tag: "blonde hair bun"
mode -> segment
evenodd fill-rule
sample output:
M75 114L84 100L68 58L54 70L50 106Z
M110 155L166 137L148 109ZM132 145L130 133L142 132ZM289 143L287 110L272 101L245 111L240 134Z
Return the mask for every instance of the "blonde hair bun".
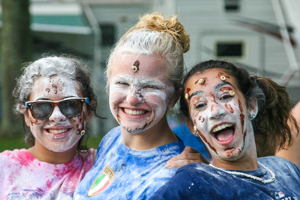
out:
M128 31L128 33L134 30L151 30L160 32L164 32L170 34L174 39L176 44L182 47L184 53L188 51L190 48L190 39L189 34L186 33L185 30L184 26L178 21L177 16L178 15L173 15L164 20L163 14L156 12L155 12L151 14L147 14L140 18L139 22L133 27Z

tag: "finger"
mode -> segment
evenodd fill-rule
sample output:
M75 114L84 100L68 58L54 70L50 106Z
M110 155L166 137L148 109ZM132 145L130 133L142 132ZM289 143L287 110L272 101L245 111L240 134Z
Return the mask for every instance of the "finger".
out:
M209 163L202 154L198 153L192 153L194 154L189 153L185 153L188 155L183 155L181 154L176 156L172 158L167 162L166 167L171 169L172 168L179 168L185 165L197 162L202 163L209 164Z
M189 146L186 146L183 151L191 153L199 153L197 150Z
M170 169L183 167L184 166L190 164L188 160L179 160L177 161L172 161L167 163L166 168Z

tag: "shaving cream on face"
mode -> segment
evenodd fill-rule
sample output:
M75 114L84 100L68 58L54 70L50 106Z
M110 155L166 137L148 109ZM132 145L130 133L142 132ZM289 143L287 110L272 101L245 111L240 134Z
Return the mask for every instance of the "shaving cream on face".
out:
M250 122L246 117L247 109L244 97L237 87L235 79L225 73L227 78L225 82L219 78L218 74L225 72L219 69L210 69L198 74L192 76L187 82L185 90L189 94L190 98L188 101L191 118L201 138L205 143L211 154L214 160L221 159L233 161L238 159L246 155L248 156L255 152L255 143L251 144L253 137L253 130ZM197 79L205 77L207 81L206 85L198 84ZM230 91L234 91L236 95L231 95ZM248 151L249 145L251 143L250 151ZM249 155L248 152L252 152Z
M168 78L168 71L164 65L162 57L157 55L150 56L144 55L124 54L116 57L112 67L113 68L111 76L109 79L109 100L111 112L123 128L125 130L130 133L137 133L155 126L165 115L167 108L170 107L170 102L173 96L174 90L173 84ZM138 59L139 61L139 70L134 72L132 70L132 64Z
M28 115L25 115L28 119L29 117L27 125L29 125L32 133L35 138L36 143L51 151L58 152L62 152L66 151L70 149L76 145L81 137L80 132L85 124L85 117L87 108L85 104L81 115L73 118L67 118L61 113L59 108L56 105L53 112L49 118L40 120L33 118L29 110ZM30 95L30 101L44 100L57 101L68 98L81 98L83 97L78 83L68 78L59 76L49 77L41 77L37 78L34 84L32 92Z

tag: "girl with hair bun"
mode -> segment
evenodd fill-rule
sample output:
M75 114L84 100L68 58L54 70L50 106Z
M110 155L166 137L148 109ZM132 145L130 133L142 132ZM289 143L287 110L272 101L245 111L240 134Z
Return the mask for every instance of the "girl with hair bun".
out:
M75 199L147 199L172 176L175 174L175 170L166 168L167 161L174 156L179 155L184 149L183 142L179 140L169 127L167 120L167 110L175 105L180 95L184 66L183 54L189 50L190 44L190 39L183 26L178 20L176 16L172 16L165 20L162 14L154 13L143 16L136 25L129 30L117 43L108 60L107 73L107 89L109 96L109 105L113 115L120 125L109 132L103 139L98 147L95 165L79 185L76 191ZM195 162L200 155L196 154Z
M239 68L228 62L215 60L210 60L194 66L185 77L183 83L184 88L180 101L181 110L185 116L188 127L196 136L201 138L206 145L212 157L213 162L209 165L201 163L194 163L180 168L172 178L150 198L154 200L163 199L188 199L192 200L202 199L300 199L300 170L295 164L279 157L265 155L272 155L280 149L289 147L292 143L292 133L297 135L299 131L296 120L291 113L290 100L286 89L270 79L251 75L243 68ZM260 147L258 152L255 144ZM265 157L258 158L258 154Z

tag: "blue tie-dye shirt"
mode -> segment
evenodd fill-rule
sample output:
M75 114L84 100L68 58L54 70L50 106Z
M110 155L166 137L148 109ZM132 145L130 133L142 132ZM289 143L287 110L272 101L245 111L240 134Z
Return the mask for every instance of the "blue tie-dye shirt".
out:
M152 149L140 151L131 149L122 143L121 129L120 127L116 127L107 134L102 140L98 148L96 160L93 168L87 173L85 177L76 189L75 199L110 199L119 200L130 199L147 199L171 177L175 174L176 169L167 169L165 166L167 161L171 158L181 153L184 148L184 144L180 141L169 144Z
M250 171L226 170L229 171L233 171L252 176L258 177L264 180L272 180L271 170L275 175L275 181L268 183L262 183L261 181L252 179L243 175L233 175L202 163L193 163L180 168L173 177L150 198L150 200L197 200L201 199L210 200L272 200L300 200L300 170L296 165L280 157L270 156L272 157L263 157L258 159L259 165L258 169Z

